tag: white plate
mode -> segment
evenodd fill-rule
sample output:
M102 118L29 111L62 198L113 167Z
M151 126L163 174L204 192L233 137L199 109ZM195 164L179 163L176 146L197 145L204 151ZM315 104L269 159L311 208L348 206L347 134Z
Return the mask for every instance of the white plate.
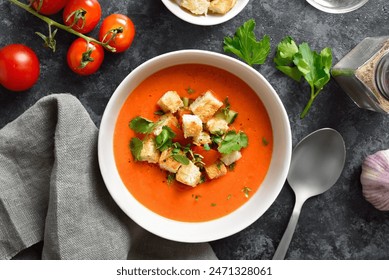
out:
M291 159L291 134L289 120L282 103L274 89L261 74L251 67L231 57L213 52L196 50L182 50L161 55L144 63L131 72L116 89L108 103L102 118L98 141L98 156L101 173L110 194L122 210L133 220L148 231L167 239L184 242L206 242L226 237L242 230L258 219L271 205L275 201L285 182ZM244 205L233 212L221 218L205 222L181 222L165 218L151 211L136 200L128 190L122 181L116 167L113 148L114 129L118 115L126 99L131 93L145 78L162 69L179 64L195 64L203 64L225 69L247 83L257 94L266 108L269 115L273 131L273 153L268 172L260 188Z
M238 0L233 8L228 12L224 15L210 14L206 15L195 15L186 10L182 8L177 4L175 0L162 0L163 4L175 15L179 18L185 21L196 25L200 25L207 26L220 24L227 21L231 19L241 12L245 7L248 4L249 0Z
M361 7L369 1L367 0L305 0L314 7L324 12L337 14L350 12L355 10Z

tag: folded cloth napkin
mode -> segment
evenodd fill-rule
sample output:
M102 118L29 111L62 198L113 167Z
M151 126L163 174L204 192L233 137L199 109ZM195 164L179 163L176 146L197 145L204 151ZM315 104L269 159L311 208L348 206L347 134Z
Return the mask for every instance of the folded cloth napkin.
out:
M114 202L107 191L100 174L97 159L97 142L98 130L81 104L76 98L68 94L54 94L43 98L18 118L0 130L0 259L9 259L25 248L43 240L42 259L215 259L216 257L209 244L205 243L197 244L178 243L160 238L144 230L127 217Z

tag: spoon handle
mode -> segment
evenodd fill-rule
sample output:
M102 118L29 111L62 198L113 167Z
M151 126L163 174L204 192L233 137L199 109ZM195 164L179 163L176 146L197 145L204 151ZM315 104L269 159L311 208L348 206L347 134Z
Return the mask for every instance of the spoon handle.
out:
M302 206L306 200L298 199L300 197L296 196L296 200L292 215L291 216L287 227L281 240L275 253L273 257L273 260L283 260L285 257L286 253L288 249L293 235L299 218Z

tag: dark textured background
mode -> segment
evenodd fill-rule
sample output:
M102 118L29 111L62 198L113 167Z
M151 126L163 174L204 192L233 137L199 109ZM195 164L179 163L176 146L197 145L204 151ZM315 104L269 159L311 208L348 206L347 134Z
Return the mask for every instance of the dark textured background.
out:
M77 76L68 69L65 59L67 48L76 37L60 31L58 35L58 51L54 53L41 47L41 41L33 32L46 32L46 24L5 0L0 0L0 46L12 43L23 43L35 50L41 62L41 74L38 83L29 91L18 93L9 92L0 86L0 128L14 119L39 99L51 93L68 92L78 97L98 127L104 110L110 97L123 78L140 64L155 56L171 51L185 49L201 49L222 53L222 43L225 36L233 34L237 27L250 18L254 18L257 23L256 32L259 37L265 34L271 35L272 52L266 64L254 67L265 76L277 91L287 110L291 125L294 145L307 134L322 127L331 127L338 130L344 137L348 152L344 171L340 179L333 188L324 194L308 201L304 206L297 228L286 257L290 259L389 259L389 215L374 209L362 196L360 180L361 164L365 156L381 149L389 148L388 128L389 116L359 109L332 79L316 100L309 115L303 120L299 119L299 115L308 99L308 84L298 84L276 71L272 62L275 45L286 35L291 35L299 43L308 42L312 48L318 51L328 46L333 48L334 64L338 61L365 37L389 35L389 4L387 0L372 0L357 11L340 15L327 14L317 10L302 0L251 0L243 12L233 19L223 24L210 27L195 26L183 21L171 14L159 0L138 1L134 0L101 1L104 17L111 13L125 13L135 22L137 33L133 45L127 52L117 55L107 54L103 65L98 73L88 77ZM283 234L292 211L295 196L286 182L277 200L261 218L248 228L232 236L212 243L215 253L222 259L267 259L271 258ZM41 245L37 244L31 254L20 254L18 258L38 258Z

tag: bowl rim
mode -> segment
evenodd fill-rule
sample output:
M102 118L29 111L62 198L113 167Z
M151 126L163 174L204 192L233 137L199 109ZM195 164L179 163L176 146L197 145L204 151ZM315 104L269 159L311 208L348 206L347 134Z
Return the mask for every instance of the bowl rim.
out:
M176 3L172 0L161 0L168 10L176 16L182 20L192 24L203 26L208 26L217 25L225 22L233 18L239 14L246 6L249 2L249 0L237 0L236 4L230 11L223 15L217 15L209 14L205 16L203 15L194 15L184 10Z
M338 8L329 7L321 4L319 1L315 0L306 0L309 4L317 9L327 13L337 14L348 13L356 10L360 8L368 2L370 0L361 0L357 3L353 5L349 6L342 7Z
M136 223L145 229L163 238L175 241L191 243L212 241L230 236L242 230L250 225L263 215L266 210L274 203L285 183L291 159L292 145L290 123L285 109L278 95L268 81L255 69L234 58L214 52L201 50L179 50L157 56L140 65L127 75L114 92L107 104L101 121L98 139L98 160L102 176L108 191L116 203L123 211L129 217ZM191 64L204 64L220 68L220 65L226 66L235 66L234 71L226 70L247 82L241 75L249 76L252 81L260 84L268 90L264 94L267 101L273 107L272 113L254 88L253 89L264 104L268 111L273 131L273 154L268 172L260 187L248 201L235 211L218 219L202 222L184 222L168 219L153 212L138 202L127 189L120 178L113 155L113 135L117 117L124 102L135 87L147 77L160 70L174 65ZM263 192L267 199L265 203L259 198ZM251 214L242 216L246 211ZM273 178L268 174L276 174ZM272 184L267 189L263 187ZM279 130L276 134L275 127Z

